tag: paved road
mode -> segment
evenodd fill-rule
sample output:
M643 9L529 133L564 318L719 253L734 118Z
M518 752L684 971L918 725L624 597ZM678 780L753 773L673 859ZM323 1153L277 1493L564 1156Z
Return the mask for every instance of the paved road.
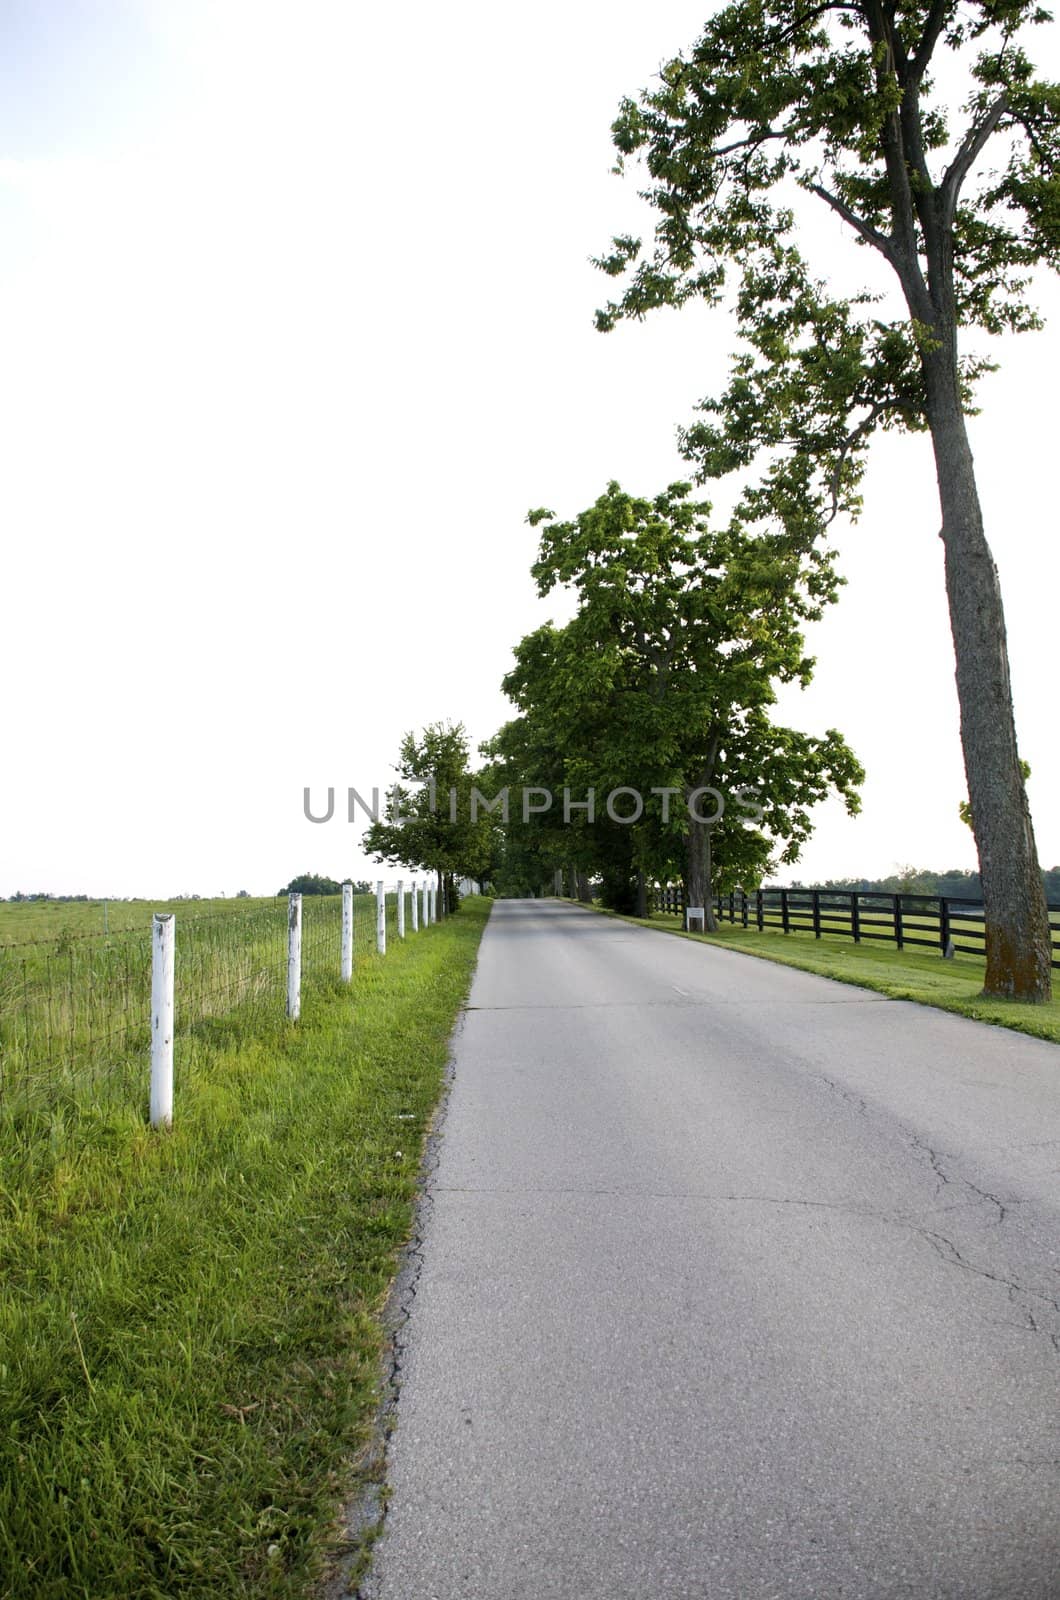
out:
M1060 1049L1021 1036L548 902L499 902L488 927L468 1013L455 1039L455 1076L426 1202L418 1276L400 1353L402 1379L389 1469L393 1497L366 1594L377 1600L932 1600L1056 1600L1060 1595L1060 1307Z

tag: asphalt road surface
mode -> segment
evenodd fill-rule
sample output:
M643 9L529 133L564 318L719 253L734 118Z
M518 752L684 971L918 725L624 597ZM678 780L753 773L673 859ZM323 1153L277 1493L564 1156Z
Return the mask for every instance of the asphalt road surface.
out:
M454 1039L455 1078L431 1162L420 1239L408 1270L396 1429L389 1450L390 1504L365 1594L375 1600L999 1600L1060 1598L1060 1049L1047 1043L551 902L498 902L486 932L468 1011Z

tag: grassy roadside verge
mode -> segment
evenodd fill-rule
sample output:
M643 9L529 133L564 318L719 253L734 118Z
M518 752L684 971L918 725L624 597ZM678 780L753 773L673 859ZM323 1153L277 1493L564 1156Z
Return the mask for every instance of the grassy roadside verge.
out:
M320 1570L340 1503L357 1488L356 1456L370 1441L378 1389L381 1311L398 1249L409 1229L423 1137L443 1082L449 1034L469 985L490 902L471 899L456 917L357 965L352 993L338 986L308 996L301 1024L266 1041L218 1034L208 1066L178 1092L176 1125L170 1135L156 1135L128 1114L80 1112L77 1128L56 1129L50 1154L25 1187L0 1188L0 1595L3 1600L169 1600L175 1596L301 1596Z
M686 934L677 916L658 914L646 920L628 916L619 919L700 943L711 943L881 992L895 998L911 1000L1060 1043L1060 998L1043 1007L982 998L983 962L974 957L959 956L947 961L936 955L897 950L876 942L859 943L827 933L818 940L805 933L775 933L723 923L715 935ZM618 915L595 906L604 915Z

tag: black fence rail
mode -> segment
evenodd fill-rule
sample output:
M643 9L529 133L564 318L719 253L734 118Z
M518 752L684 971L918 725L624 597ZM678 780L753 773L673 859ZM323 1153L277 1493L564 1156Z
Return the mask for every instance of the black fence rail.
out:
M963 898L878 891L848 891L812 888L765 888L749 893L738 891L711 900L718 920L766 931L849 937L856 943L875 940L898 947L922 947L949 956L960 953L985 958L985 922L983 902ZM649 897L650 910L684 916L685 905L682 885L655 885ZM1060 969L1060 905L1049 905L1053 952L1052 966Z

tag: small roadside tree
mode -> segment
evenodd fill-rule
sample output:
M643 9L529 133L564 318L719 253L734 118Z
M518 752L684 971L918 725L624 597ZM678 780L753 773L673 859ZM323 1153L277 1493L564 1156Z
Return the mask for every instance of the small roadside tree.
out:
M472 817L471 794L474 779L469 767L469 744L464 724L433 723L418 737L411 731L402 738L397 769L399 781L389 795L385 817L370 824L362 838L365 850L380 860L435 872L448 908L456 909L455 877L480 878L487 872L494 852L493 825L490 815L483 811ZM415 792L407 786L413 783L421 785Z

